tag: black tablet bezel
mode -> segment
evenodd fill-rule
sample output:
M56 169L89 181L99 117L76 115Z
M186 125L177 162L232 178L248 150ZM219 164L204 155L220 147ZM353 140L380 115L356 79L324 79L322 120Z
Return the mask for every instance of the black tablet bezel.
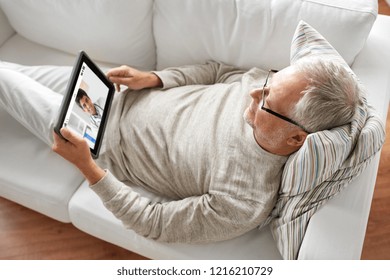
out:
M108 118L113 98L115 91L114 85L110 82L106 76L92 60L88 56L84 51L80 51L79 55L74 66L67 88L65 95L63 99L58 119L57 124L54 129L57 134L62 137L60 131L63 126L65 119L72 97L74 90L76 86L79 75L82 70L83 63L86 63L87 65L98 78L107 86L108 90L106 102L104 108L102 117L95 143L94 148L90 148L91 156L96 159L98 157Z

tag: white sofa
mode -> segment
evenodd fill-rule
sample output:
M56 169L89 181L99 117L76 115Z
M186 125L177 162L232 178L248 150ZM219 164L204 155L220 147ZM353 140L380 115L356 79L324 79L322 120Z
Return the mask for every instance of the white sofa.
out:
M289 64L289 47L296 25L300 19L307 21L325 36L340 53L365 85L369 93L368 100L376 108L382 119L386 120L390 91L390 17L377 16L377 1L358 0L272 0L268 1L200 0L115 0L76 1L54 0L18 1L0 0L0 60L29 65L72 65L77 52L82 48L103 67L126 64L142 69L161 69L169 66L203 62L208 59L213 59L247 68L252 66L281 69ZM236 239L204 245L166 244L147 239L125 228L104 207L75 168L66 162L0 108L0 195L59 221L69 223L90 234L152 259L281 259L269 228L254 230ZM363 173L343 191L324 206L311 218L299 254L298 259L360 259L379 160L379 153ZM139 189L141 193L154 199L158 198Z

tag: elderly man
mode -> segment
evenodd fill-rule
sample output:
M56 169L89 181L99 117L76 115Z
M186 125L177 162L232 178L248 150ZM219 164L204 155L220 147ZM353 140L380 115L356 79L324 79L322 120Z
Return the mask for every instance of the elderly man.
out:
M112 82L126 86L130 89L117 95L113 103L102 154L97 163L92 159L86 142L66 129L60 131L67 141L54 134L53 150L78 167L108 209L128 227L147 237L168 242L184 242L193 243L217 241L236 237L258 226L265 221L274 206L278 192L282 170L288 156L300 148L309 133L350 122L360 101L360 90L354 78L341 65L317 60L303 60L276 73L255 68L245 71L214 62L201 65L171 68L164 71L144 72L124 66L110 70L107 75ZM126 183L139 185L150 191L169 197L171 201L163 203L153 203L133 190Z

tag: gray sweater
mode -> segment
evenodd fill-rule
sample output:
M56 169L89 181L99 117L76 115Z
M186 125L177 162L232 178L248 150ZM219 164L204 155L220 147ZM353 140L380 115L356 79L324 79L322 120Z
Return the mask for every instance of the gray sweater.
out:
M105 205L127 227L146 237L167 242L201 243L229 239L240 235L260 225L270 213L275 203L279 187L282 168L287 158L271 154L262 149L255 141L252 128L244 121L243 114L250 101L249 91L261 86L267 72L254 68L247 72L214 62L208 64L174 68L155 72L162 80L164 88L125 92L117 95L112 107L109 125L106 132L104 151L98 163L107 170L105 178L90 187L99 195ZM130 184L140 185L149 191L171 198L167 203L153 203L133 190Z

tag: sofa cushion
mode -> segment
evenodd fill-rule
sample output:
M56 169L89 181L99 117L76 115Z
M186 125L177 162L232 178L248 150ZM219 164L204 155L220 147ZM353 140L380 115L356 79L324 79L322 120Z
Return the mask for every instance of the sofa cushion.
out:
M377 15L377 5L376 1L356 0L308 0L294 1L286 0L252 1L219 0L215 1L203 0L156 0L154 22L153 26L157 48L157 68L161 69L171 66L200 63L210 59L245 68L249 68L254 66L264 69L281 69L289 65L289 53L291 38L298 23L302 19L309 23L326 37L335 48L337 48L348 64L352 63L355 57L362 48Z
M48 0L38 0L34 1L26 0L14 1L0 0L0 7L7 16L12 27L22 36L34 42L73 54L77 54L82 49L95 59L105 62L120 64L128 64L141 69L153 69L155 65L155 46L152 33L152 22L153 0L118 0L114 1L104 0L73 1L61 0L54 1Z
M63 65L70 66L74 64L76 57L76 55L71 54L58 50L35 43L16 33L3 44L0 49L0 60L5 61L10 61L24 65Z
M0 196L16 202L48 216L54 219L64 222L70 222L68 207L69 201L74 193L83 181L83 178L76 168L70 165L52 151L46 144L39 140L18 122L1 108L0 109L1 130L0 137L0 153L2 158L7 160L0 160Z
M34 135L0 106L1 131L0 136L0 196L9 199L60 221L69 222L68 203L74 192L84 180L80 172L73 166L52 151L48 145L36 137L39 136L45 137L43 128ZM33 87L43 85L60 94L64 94L72 69L71 67L61 67L45 66L25 67L17 64L0 62L0 68L10 69L25 75L27 80L20 80L19 88L30 93L35 92L28 90ZM17 75L18 79L23 76Z

